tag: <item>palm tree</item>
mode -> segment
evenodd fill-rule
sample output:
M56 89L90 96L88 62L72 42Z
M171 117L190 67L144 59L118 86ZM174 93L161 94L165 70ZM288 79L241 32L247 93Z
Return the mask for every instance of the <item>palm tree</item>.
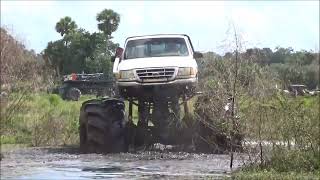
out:
M102 31L105 34L107 38L108 39L114 31L116 31L119 25L120 21L120 15L114 11L110 9L104 9L102 12L98 13L96 19L98 22L98 29Z
M55 28L57 32L61 34L61 36L65 36L63 35L68 34L71 32L75 31L76 27L77 29L77 24L70 18L72 17L67 16L65 17L60 19L60 21L56 23L56 24Z
M108 39L112 39L111 34L115 31L116 31L119 25L120 21L120 15L111 9L104 9L104 10L97 14L96 20L98 21L98 28L101 32L102 31L106 38L106 52L108 52L108 44L107 46Z

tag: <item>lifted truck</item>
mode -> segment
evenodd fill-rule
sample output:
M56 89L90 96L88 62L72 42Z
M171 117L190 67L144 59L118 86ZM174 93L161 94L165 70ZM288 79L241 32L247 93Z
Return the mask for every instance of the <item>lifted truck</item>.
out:
M85 151L96 152L121 152L128 151L129 146L139 147L149 142L167 144L174 144L178 143L175 137L179 136L179 131L173 132L169 130L170 124L181 121L180 112L180 101L184 103L185 116L188 113L187 100L195 94L195 90L198 80L198 70L195 58L201 58L202 54L194 51L190 38L186 35L180 34L165 34L161 35L137 36L127 38L123 49L118 47L114 59L113 72L116 78L116 96L113 98L107 98L95 99L84 102L81 108L80 120L80 148ZM136 124L133 121L133 105L138 106L138 120ZM125 104L124 100L128 100L128 112L125 112Z

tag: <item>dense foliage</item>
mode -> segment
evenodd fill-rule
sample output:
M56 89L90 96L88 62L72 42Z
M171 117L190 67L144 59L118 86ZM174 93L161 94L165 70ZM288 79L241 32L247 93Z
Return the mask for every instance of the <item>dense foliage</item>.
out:
M250 165L247 170L250 171L274 171L278 173L294 172L296 173L307 172L318 173L320 169L319 118L319 95L313 96L308 94L296 97L290 94L285 93L281 88L287 88L288 84L296 83L307 84L310 89L316 88L319 84L319 53L303 51L286 51L282 48L279 48L274 52L264 49L249 49L244 52L238 54L236 59L236 53L227 53L224 57L213 53L206 53L204 58L198 60L199 68L199 87L203 93L197 100L195 108L196 119L200 120L208 129L213 129L204 133L200 133L206 141L211 143L211 147L216 148L220 142L215 137L228 137L236 139L235 135L241 135L244 145L240 150L248 156L246 162ZM234 96L235 102L235 116L227 116L224 108L227 103L231 102L227 100L233 93L236 88ZM236 140L230 143L237 147ZM267 51L269 55L260 55Z
M112 10L106 9L97 14L98 28L100 32L91 33L82 28L78 28L77 23L67 16L61 19L56 24L55 29L62 37L62 39L53 42L49 42L44 52L43 56L49 66L55 69L57 76L73 73L95 73L99 72L105 73L106 76L111 77L111 57L115 50L119 45L111 41L112 37L111 34L116 31L120 22L120 15Z

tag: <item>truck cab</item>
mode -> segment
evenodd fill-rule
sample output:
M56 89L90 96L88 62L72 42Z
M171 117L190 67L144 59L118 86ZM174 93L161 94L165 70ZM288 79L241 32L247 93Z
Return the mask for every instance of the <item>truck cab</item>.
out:
M196 86L198 79L198 68L195 58L201 58L202 54L194 51L190 38L186 35L180 34L163 34L161 35L152 35L131 37L127 38L124 47L124 49L120 48L117 49L114 61L113 72L116 78L117 86L121 95L125 97L152 97L156 93L164 93L170 96L179 96L187 91L189 91Z

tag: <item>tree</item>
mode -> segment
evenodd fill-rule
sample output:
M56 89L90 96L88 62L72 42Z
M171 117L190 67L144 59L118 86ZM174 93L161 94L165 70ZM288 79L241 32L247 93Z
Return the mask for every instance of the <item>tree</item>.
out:
M286 58L290 58L292 54L293 50L291 47L287 48L277 47L275 52L274 52L272 57L271 58L271 63L284 63Z
M110 59L112 55L115 50L119 45L114 43L110 40L107 40L104 33L100 32L91 33L82 28L74 30L70 33L64 34L63 38L59 40L53 42L49 42L47 47L44 51L43 56L49 66L56 70L56 74L58 77L61 75L73 73L79 73L83 72L88 73L94 73L101 72L105 73L107 77L111 77L111 68L112 64Z
M63 70L63 66L65 51L64 43L62 40L58 40L54 42L49 42L45 50L44 49L43 57L46 62L47 66L51 67L51 68L55 69L57 77L60 77L60 74Z
M96 19L98 22L98 29L102 31L106 36L109 39L112 33L116 31L119 25L120 21L120 15L114 11L110 9L104 9L104 10L97 14Z
M269 65L271 60L272 52L273 51L269 48L262 48L264 49L256 48L250 48L246 50L247 51L243 53L244 57L248 58L253 59L258 63L262 65Z
M70 18L72 17L67 16L65 17L60 19L60 21L56 23L55 30L59 33L60 33L61 36L65 36L63 35L68 34L75 31L77 28L77 24Z
M86 69L89 73L100 72L104 73L107 77L111 77L112 75L112 65L111 60L112 52L115 52L116 48L120 45L109 40L106 42L101 39L105 36L99 33L95 33L91 35L92 40L91 38L92 45L95 45L94 51L91 56L87 56L89 57L85 59Z

